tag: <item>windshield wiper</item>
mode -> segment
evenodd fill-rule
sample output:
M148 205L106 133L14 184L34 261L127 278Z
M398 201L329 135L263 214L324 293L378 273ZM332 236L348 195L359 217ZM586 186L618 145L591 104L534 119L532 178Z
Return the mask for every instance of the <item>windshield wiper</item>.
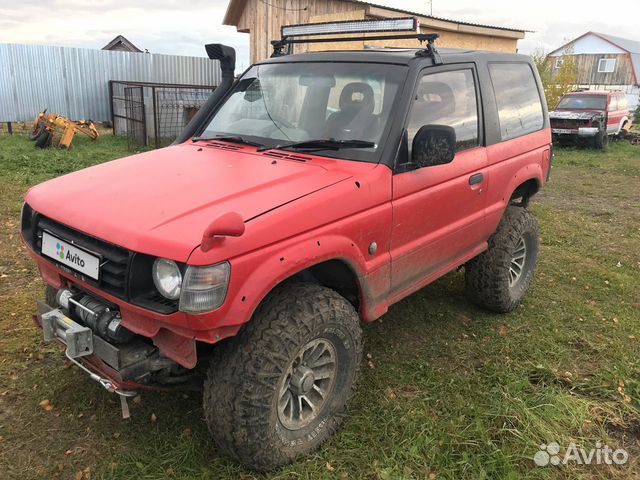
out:
M350 148L373 148L377 145L373 142L361 140L348 140L326 139L316 139L271 146L262 146L257 149L257 151L262 152L275 149L282 150L292 149L293 150L336 150Z
M195 137L191 140L194 142L199 141L208 141L215 140L243 144L251 146L259 147L263 147L264 145L260 143L249 140L241 136L217 135L213 137Z

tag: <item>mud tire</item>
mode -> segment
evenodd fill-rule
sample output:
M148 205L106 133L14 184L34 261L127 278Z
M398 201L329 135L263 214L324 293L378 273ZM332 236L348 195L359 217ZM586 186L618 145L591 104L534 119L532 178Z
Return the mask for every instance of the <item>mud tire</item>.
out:
M465 269L465 288L468 298L474 303L493 312L504 313L512 311L520 304L527 293L532 283L539 249L539 228L536 218L525 208L510 205L505 212L496 231L489 240L488 250L466 264ZM516 249L521 238L525 241L526 249L526 255L520 276L514 284L510 285L510 270Z
M276 288L259 306L250 322L244 326L237 336L219 345L210 362L204 387L203 408L208 429L218 450L235 460L257 471L273 470L315 450L335 433L346 418L348 405L354 393L362 355L362 336L358 314L348 301L333 290L315 284L293 283ZM277 406L280 389L287 377L286 372L302 346L318 338L330 341L335 349L337 369L330 393L312 423L297 430L287 429L280 420Z

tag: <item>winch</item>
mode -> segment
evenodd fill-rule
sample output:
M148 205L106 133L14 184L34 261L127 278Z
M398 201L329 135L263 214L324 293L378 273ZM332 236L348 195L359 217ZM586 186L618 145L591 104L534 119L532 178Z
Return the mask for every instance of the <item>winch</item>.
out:
M71 313L73 310L80 320L96 334L102 338L115 344L122 344L130 341L133 337L133 333L121 326L121 317L119 311L115 309L111 309L108 305L92 296L80 293L75 293L68 289L61 289L56 292L55 299L57 304Z

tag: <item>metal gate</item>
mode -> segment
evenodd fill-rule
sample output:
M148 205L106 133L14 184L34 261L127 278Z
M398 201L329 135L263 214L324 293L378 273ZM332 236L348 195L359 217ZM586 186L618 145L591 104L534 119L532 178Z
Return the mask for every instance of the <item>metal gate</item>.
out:
M153 89L154 99L154 110L155 142L156 148L168 145L176 138L191 119L195 115L211 94L211 88L194 87L183 87L179 88L169 87L157 87Z
M126 134L128 138L129 148L134 149L151 144L156 148L168 145L176 138L189 121L201 107L216 87L214 86L165 84L141 82L132 82L111 80L109 84L113 130L115 135Z
M124 88L124 97L126 128L129 149L146 146L147 145L146 126L145 110L143 94L143 88L140 86L129 86Z

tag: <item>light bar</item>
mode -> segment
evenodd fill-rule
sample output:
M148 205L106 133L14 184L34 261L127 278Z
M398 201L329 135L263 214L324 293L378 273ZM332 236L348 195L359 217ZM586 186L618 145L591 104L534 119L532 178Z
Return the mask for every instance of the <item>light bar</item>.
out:
M382 32L407 32L405 31L417 32L418 28L418 22L416 18L410 17L405 18L400 18L377 20L366 20L346 21L306 24L283 26L281 30L281 34L283 38L290 37L320 35L339 34Z

